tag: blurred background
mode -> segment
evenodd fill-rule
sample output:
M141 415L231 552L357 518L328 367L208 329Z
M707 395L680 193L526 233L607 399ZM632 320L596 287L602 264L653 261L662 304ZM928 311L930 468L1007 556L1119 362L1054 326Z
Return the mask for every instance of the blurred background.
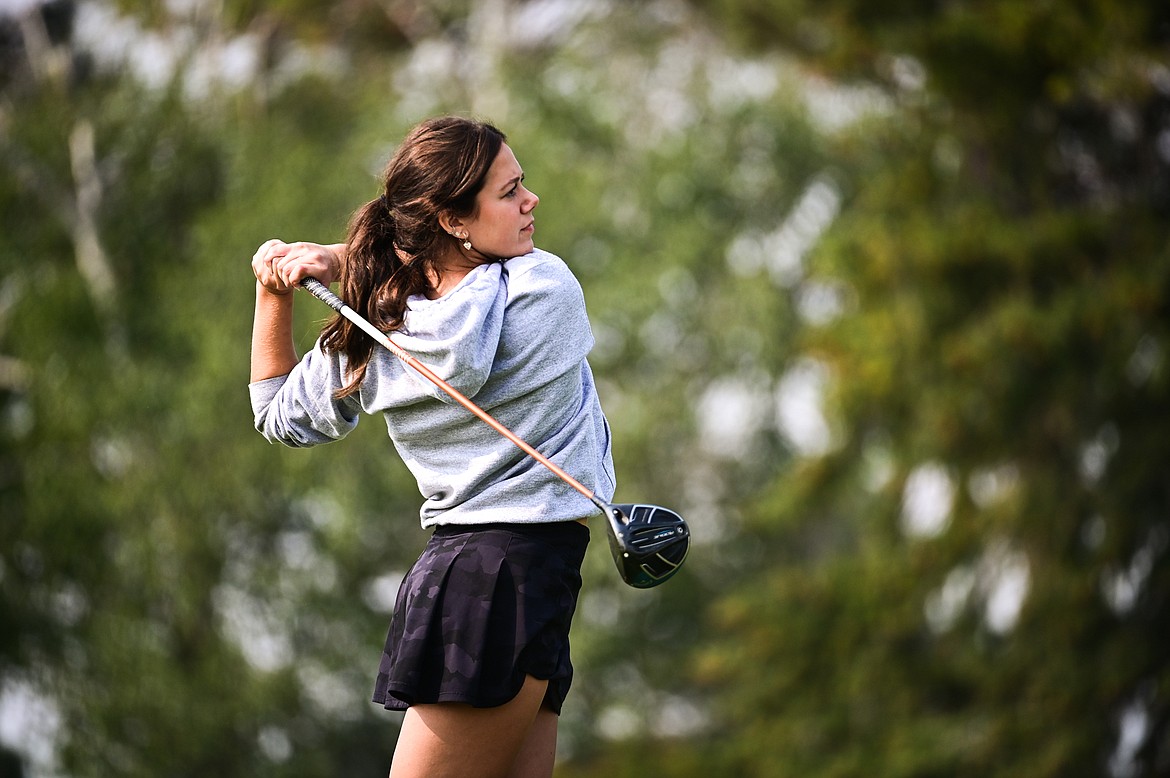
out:
M621 585L596 525L573 635L577 678L562 720L557 776L1170 776L1170 5L1163 1L890 0L165 0L0 0L0 777L104 776L385 776L401 718L368 702L397 584L427 538L418 526L418 493L374 418L345 441L308 452L269 446L252 428L246 389L253 287L249 258L264 239L341 241L350 212L377 193L377 174L413 123L446 111L486 118L504 129L541 201L537 245L563 256L583 283L597 342L591 359L614 432L620 499L674 506L692 523L696 544L684 572L659 589L638 592ZM307 295L298 302L298 343L306 349L329 311Z

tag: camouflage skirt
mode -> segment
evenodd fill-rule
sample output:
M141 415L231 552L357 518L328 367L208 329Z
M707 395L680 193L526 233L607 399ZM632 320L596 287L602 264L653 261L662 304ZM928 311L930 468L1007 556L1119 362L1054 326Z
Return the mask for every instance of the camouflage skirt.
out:
M402 710L417 703L462 702L477 707L495 707L512 699L519 691L527 674L550 682L542 705L559 714L572 679L568 634L581 584L580 570L589 538L589 529L576 521L551 524L504 524L438 527L400 586L372 700L390 710Z

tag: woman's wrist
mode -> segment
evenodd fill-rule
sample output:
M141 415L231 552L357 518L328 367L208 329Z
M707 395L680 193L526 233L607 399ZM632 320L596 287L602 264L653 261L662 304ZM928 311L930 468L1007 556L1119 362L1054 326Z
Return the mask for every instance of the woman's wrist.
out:
M256 286L257 295L258 299L263 297L280 298L290 298L295 289L294 287L290 287L282 291L276 291L257 280Z
M331 264L330 269L330 273L332 281L336 281L340 278L341 270L341 266L345 263L348 250L348 245L345 243L338 243L325 246L331 253L334 260Z

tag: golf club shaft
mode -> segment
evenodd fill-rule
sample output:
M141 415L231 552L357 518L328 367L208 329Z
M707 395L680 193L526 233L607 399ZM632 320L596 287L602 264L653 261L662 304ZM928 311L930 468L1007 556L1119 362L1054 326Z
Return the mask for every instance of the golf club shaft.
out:
M590 500L605 514L613 509L586 487L514 433L399 346L384 333L379 330L315 278L307 277L301 281L301 286L347 319L392 353L405 364L426 378L457 402L550 471L568 485Z

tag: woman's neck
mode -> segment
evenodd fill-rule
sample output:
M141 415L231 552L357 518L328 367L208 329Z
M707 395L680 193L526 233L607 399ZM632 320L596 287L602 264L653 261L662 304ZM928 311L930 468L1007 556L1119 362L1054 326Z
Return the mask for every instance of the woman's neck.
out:
M477 254L471 255L456 251L452 251L447 254L441 262L437 263L437 268L428 274L431 285L431 293L427 295L431 299L436 299L445 295L455 288L474 268L487 263L488 259Z

